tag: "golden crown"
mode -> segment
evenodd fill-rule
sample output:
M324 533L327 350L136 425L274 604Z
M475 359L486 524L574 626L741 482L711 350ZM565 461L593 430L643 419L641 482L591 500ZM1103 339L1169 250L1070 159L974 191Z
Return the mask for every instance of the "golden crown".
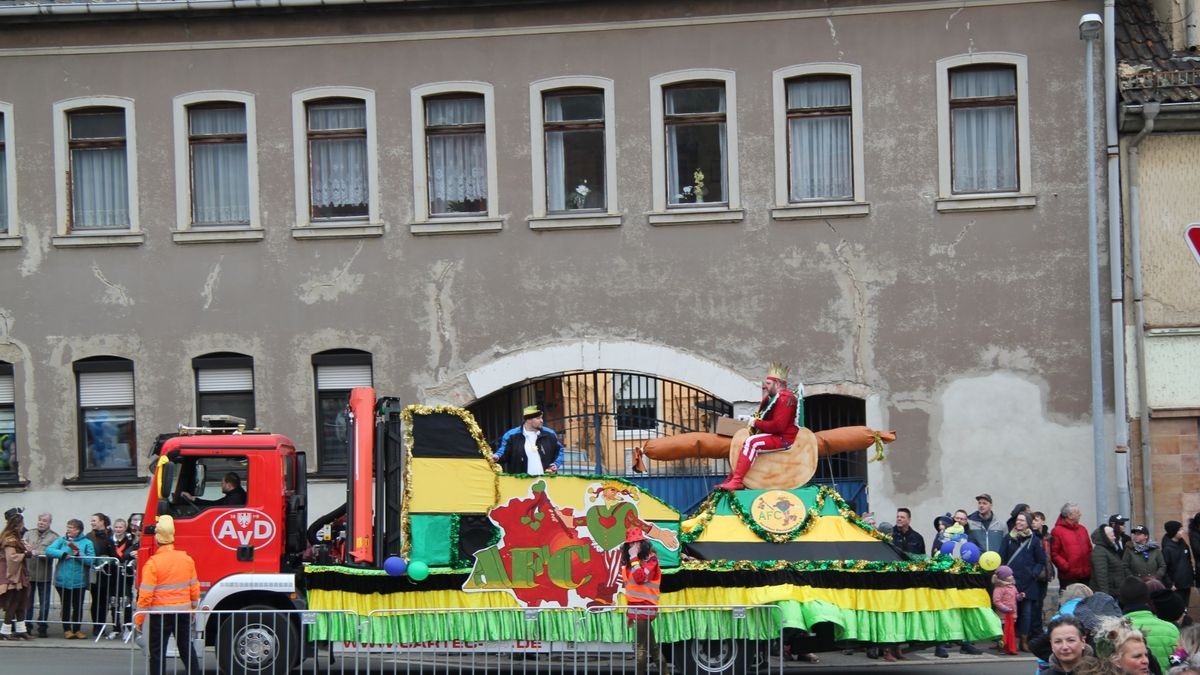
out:
M774 362L769 365L767 372L767 378L774 378L786 383L790 373L790 367L778 362Z

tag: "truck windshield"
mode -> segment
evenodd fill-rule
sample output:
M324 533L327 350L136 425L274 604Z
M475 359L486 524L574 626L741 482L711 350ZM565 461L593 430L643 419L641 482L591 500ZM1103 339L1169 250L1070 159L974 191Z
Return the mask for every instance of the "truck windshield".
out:
M168 473L174 478L170 487L168 503L170 514L177 518L190 518L209 508L232 508L246 505L248 498L246 487L249 483L249 468L247 458L243 456L214 456L180 455L173 460L174 470Z

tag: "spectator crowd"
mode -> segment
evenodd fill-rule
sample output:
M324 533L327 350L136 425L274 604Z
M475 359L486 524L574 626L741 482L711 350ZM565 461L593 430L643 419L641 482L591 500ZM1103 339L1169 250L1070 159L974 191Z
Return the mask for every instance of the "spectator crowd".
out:
M1195 552L1200 545L1200 512L1194 515L1186 528L1181 521L1166 521L1161 539L1156 542L1148 528L1138 525L1125 530L1130 519L1116 513L1090 531L1081 522L1082 509L1076 503L1063 504L1052 528L1044 514L1021 502L1012 508L1006 520L994 511L991 494L976 495L977 509L971 514L962 509L934 517L932 545L926 550L924 538L911 527L911 511L899 508L894 525L881 524L896 547L911 555L958 555L967 542L977 547L980 555L995 551L1001 563L991 576L993 605L1004 631L993 649L1003 654L1031 653L1037 657L1042 674L1084 673L1200 675L1200 625L1194 625L1186 612L1200 568ZM880 645L868 650L868 657L896 661L906 658L899 645ZM959 648L965 654L979 654L980 649L964 641ZM936 657L948 657L948 643L934 646ZM1056 602L1049 597L1050 584L1057 579L1059 592ZM1045 615L1053 614L1047 626L1042 626Z
M72 639L97 639L101 637L114 637L132 629L134 576L142 528L142 516L138 513L114 520L102 513L91 514L87 526L79 519L67 519L62 535L55 531L52 513L39 513L32 527L27 527L23 509L11 508L4 513L4 527L0 535L3 557L0 561L0 608L3 612L0 640L28 640L51 637L51 623L61 624L63 638ZM57 605L59 622L51 621L51 608Z

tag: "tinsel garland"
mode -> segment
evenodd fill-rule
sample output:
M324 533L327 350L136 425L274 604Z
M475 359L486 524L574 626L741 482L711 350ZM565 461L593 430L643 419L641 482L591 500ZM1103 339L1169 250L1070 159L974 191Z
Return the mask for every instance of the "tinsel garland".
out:
M819 492L816 507L811 509L805 509L805 516L797 527L785 533L776 533L768 531L757 522L750 513L746 513L740 502L732 492L721 490L726 494L731 511L740 519L745 526L761 539L774 543L784 543L792 540L806 533L815 524L817 516L813 513L819 513L824 503Z
M682 544L692 543L702 535L707 525L712 519L715 513L717 502L721 495L722 491L716 490L708 495L705 499L696 509L695 514L683 520L693 520L698 518L699 522L686 532L681 532L679 538Z
M467 427L470 434L477 444L482 458L486 460L497 477L493 482L493 504L499 503L499 467L492 457L491 448L484 438L482 430L468 411L456 406L431 406L418 404L405 407L400 414L404 429L405 455L405 469L403 481L402 510L402 518L401 527L403 535L401 555L407 559L411 554L411 531L410 510L407 506L411 503L412 477L412 450L414 446L412 415L448 414L459 418Z
M820 572L824 571L845 572L942 572L956 574L980 574L984 572L978 566L945 556L939 556L934 558L904 561L830 560L821 561L815 560L791 561L770 560L744 561L717 560L711 561L689 560L682 561L678 570L664 570L664 576L683 570L719 572L724 571L773 571Z
M860 518L859 516L842 497L838 492L827 486L820 486L818 494L818 508L823 505L824 498L828 497L832 499L835 507L843 518L877 540L892 544L892 537L881 532L873 526Z

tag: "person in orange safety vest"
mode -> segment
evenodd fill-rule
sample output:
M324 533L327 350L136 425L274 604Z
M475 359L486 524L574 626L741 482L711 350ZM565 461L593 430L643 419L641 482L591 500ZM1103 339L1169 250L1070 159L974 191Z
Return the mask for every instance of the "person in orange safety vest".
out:
M635 526L627 530L626 542L622 549L622 565L621 574L627 608L626 612L627 620L635 629L636 674L642 675L648 672L648 660L657 650L651 631L651 622L657 615L662 575L657 555L642 529Z
M175 529L173 518L165 515L157 517L154 536L158 546L153 556L145 563L138 588L136 624L139 629L143 629L144 620L149 617L148 641L150 665L149 672L153 675L160 675L164 670L167 640L174 634L178 652L186 673L190 675L200 665L191 642L191 612L198 606L200 591L195 564L187 553L174 547Z

